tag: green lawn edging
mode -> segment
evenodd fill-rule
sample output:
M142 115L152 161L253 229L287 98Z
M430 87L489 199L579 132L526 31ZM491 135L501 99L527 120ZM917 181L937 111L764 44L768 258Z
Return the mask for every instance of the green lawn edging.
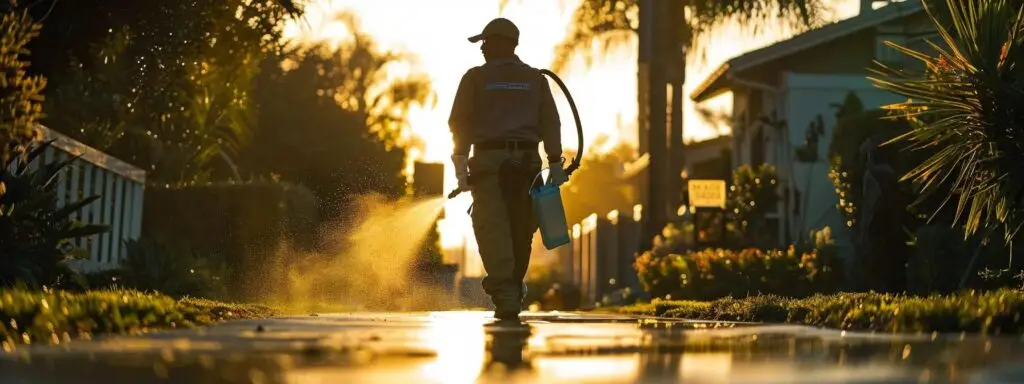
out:
M0 289L0 340L3 350L10 351L20 344L46 343L57 344L68 342L74 339L88 339L97 334L137 334L160 329L188 328L226 320L269 317L276 315L276 310L263 305L223 303L205 299L189 298L176 299L159 293L148 293L132 290L101 290L82 292L57 291L51 290L38 291L22 289Z
M847 330L901 333L942 332L1021 333L1024 329L1021 323L1021 314L1024 310L1024 291L1013 289L1002 289L988 292L966 292L948 295L914 296L872 293L843 293L795 299L771 295L755 296L744 298L725 298L712 301L689 301L653 300L652 302L604 309L616 313L702 320L778 323L798 324Z

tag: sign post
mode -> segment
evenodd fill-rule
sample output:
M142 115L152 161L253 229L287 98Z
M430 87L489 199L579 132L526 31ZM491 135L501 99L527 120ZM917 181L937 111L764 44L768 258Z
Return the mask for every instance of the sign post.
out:
M725 180L688 180L687 187L689 199L688 203L693 210L694 238L694 244L698 246L722 246L726 238L725 233L725 211L727 200L727 188Z

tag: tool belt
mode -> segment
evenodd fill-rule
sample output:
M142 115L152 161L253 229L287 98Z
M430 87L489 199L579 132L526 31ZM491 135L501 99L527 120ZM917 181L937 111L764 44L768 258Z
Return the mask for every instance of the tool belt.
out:
M507 204L517 204L522 203L517 199L529 199L528 192L535 175L540 172L541 164L537 151L539 143L534 141L506 140L494 140L473 144L476 150L517 150L525 152L517 154L510 154L509 158L502 163L496 172L502 195ZM469 185L474 184L477 178L486 175L475 167L471 158L470 162ZM467 213L472 214L472 205Z
M478 143L473 146L477 149L488 150L499 150L503 149L510 150L537 150L539 146L539 142L534 141L512 140L491 140Z

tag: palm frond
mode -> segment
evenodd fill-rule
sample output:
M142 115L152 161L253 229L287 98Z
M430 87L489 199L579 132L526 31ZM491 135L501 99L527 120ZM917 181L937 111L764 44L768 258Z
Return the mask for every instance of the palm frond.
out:
M718 25L730 20L734 20L743 25L750 25L756 28L774 20L781 20L793 28L802 29L820 25L826 7L823 1L817 0L690 0L691 24L696 32L705 32Z
M870 78L876 87L911 98L907 102L889 105L888 109L901 112L903 117L919 122L915 129L893 140L908 143L911 150L934 149L930 157L902 177L918 185L923 194L942 190L941 185L950 186L941 207L955 200L954 220L963 225L968 236L983 230L988 234L993 228L1002 227L1007 240L1011 240L1021 225L1024 187L1024 66L1024 6L1013 0L946 0L945 7L933 7L925 0L926 11L939 32L941 43L929 43L935 52L934 56L894 44L889 45L909 57L925 63L926 76L916 76L877 63Z
M556 47L555 58L551 68L556 72L563 71L574 54L578 54L590 63L596 42L600 41L606 49L619 43L628 42L630 38L634 37L639 23L639 0L583 0L574 12L569 32L564 40Z
M782 20L799 30L817 26L822 22L826 6L824 0L657 0L682 2L686 9L687 19L677 21L681 34L690 40L683 43L692 47L697 38L727 21L734 21L757 28L775 20ZM583 58L587 65L591 63L595 48L607 49L634 38L639 26L639 7L644 4L642 0L583 0L574 12L569 32L561 44L557 47L552 69L557 72L563 70L573 56Z

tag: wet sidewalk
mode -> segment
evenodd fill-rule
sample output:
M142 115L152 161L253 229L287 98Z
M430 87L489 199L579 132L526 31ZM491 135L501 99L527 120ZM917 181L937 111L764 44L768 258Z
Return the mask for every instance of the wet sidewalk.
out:
M1019 336L926 335L894 336L846 333L805 327L658 320L642 318L563 313L524 314L524 326L493 326L488 312L442 312L434 313L371 313L326 315L231 322L204 329L163 332L140 337L113 337L55 347L35 346L0 355L0 383L286 383L664 383L669 382L730 383L1024 383L1024 340Z

